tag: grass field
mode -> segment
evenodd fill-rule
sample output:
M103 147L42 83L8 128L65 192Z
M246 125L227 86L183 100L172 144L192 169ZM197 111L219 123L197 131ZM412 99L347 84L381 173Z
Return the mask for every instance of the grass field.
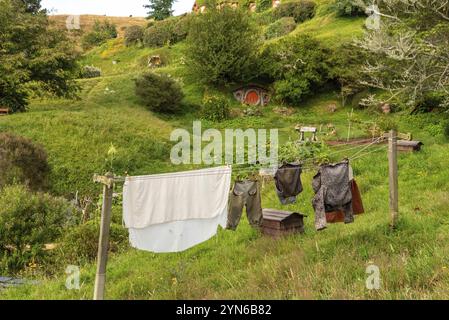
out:
M303 174L304 191L296 204L282 208L307 214L305 234L277 240L265 237L250 228L245 218L236 232L222 230L211 240L185 252L176 254L154 254L130 249L112 256L109 261L106 298L112 299L411 299L447 298L449 294L449 178L449 143L443 138L439 115L408 116L402 113L389 116L397 122L401 132L411 132L426 145L420 153L400 153L399 161L400 223L394 232L389 227L388 186L388 167L386 146L372 147L352 164L363 196L366 212L350 225L336 224L319 233L314 230L314 217L311 201L313 194L311 185L314 169ZM183 115L167 117L154 114L140 106L134 95L133 79L143 68L142 61L155 50L149 49L125 48L119 38L93 50L85 58L85 63L102 67L102 78L79 81L83 89L78 100L42 100L32 102L29 112L0 118L0 132L9 131L32 138L46 147L52 168L52 192L68 196L77 192L98 195L101 188L91 182L92 174L111 169L106 152L112 143L119 150L112 168L117 174L137 175L180 170L169 162L169 134L175 127L190 128L198 110L193 109ZM347 134L349 108L340 106L338 93L330 91L316 96L295 108L295 114L287 117L274 112L276 104L265 108L263 116L231 119L221 123L203 122L203 128L280 128L282 142L296 138L295 124L319 125L335 124L341 138ZM95 264L81 265L81 290L65 289L65 265L54 276L38 278L41 284L0 291L0 299L88 299L92 297L95 272ZM324 14L301 26L295 32L307 31L320 33L328 41L347 39L361 30L359 21L340 19ZM179 61L182 57L183 43L164 50L171 56L171 64L159 70L183 78L183 69ZM368 276L366 269L371 264L380 268L381 286L380 290L367 290L365 283ZM272 183L263 186L263 208L281 208ZM193 103L201 99L203 88L185 82L184 89L188 101ZM332 151L334 160L350 157L360 150L344 147ZM355 113L359 119L367 121L379 116L356 108ZM337 104L338 112L332 113L326 109L331 102ZM355 127L353 137L364 135L363 129ZM339 26L341 33L332 39L333 29Z

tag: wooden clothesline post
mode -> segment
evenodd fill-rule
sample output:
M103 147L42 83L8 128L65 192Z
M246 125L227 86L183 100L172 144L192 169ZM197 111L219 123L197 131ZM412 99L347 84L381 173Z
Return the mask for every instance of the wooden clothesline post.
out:
M388 151L389 165L389 202L391 218L391 227L395 228L397 225L399 214L398 195L398 171L397 148L397 130L390 130L388 141L389 143Z
M103 300L104 296L106 276L106 269L108 256L109 242L110 227L112 215L112 206L114 183L120 180L111 173L108 173L104 176L94 175L94 182L103 184L103 201L101 213L101 218L99 242L98 248L97 265L93 300Z

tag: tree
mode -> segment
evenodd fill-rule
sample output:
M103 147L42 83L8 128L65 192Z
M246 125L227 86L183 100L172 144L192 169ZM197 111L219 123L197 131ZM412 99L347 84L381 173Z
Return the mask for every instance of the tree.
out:
M381 25L379 29L368 31L362 39L355 43L369 55L363 71L367 78L364 84L390 92L390 100L396 99L405 102L409 109L415 110L426 97L438 94L442 97L440 107L449 108L449 49L449 2L445 0L424 0L420 1L408 0L382 0L380 8Z
M25 6L25 8L26 12L35 14L40 12L41 10L42 12L41 5L41 0L21 0Z
M296 36L282 39L267 46L262 53L262 57L264 62L263 69L266 75L273 81L277 100L291 104L298 104L302 102L305 97L317 91L329 80L331 52L316 39L309 35L300 34Z
M221 9L211 4L206 12L192 18L188 34L186 56L189 73L198 80L206 84L219 85L236 82L244 82L250 80L258 75L259 69L257 66L258 61L257 57L261 38L259 31L255 26L252 21L246 10L234 9L226 5Z
M172 7L174 3L177 0L149 0L150 4L146 5L143 6L148 9L148 16L149 20L151 18L155 20L163 20L171 16L172 16L173 12Z
M0 0L0 106L8 107L13 111L24 111L27 105L28 93L27 84L31 82L40 84L42 88L58 96L72 96L76 90L76 86L73 81L78 67L76 60L79 55L67 38L65 33L52 27L44 10L40 10L40 0Z

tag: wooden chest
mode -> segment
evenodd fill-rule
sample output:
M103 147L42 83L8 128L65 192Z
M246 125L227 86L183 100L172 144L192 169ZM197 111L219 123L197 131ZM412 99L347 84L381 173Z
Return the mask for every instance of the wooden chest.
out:
M398 151L409 152L419 152L424 144L422 142L418 141L410 141L401 140L397 141L397 147Z
M293 212L284 211L273 209L263 209L263 216L262 233L269 236L274 237L279 237L287 235L299 233L301 234L305 232L304 225L304 219L305 215L299 213Z

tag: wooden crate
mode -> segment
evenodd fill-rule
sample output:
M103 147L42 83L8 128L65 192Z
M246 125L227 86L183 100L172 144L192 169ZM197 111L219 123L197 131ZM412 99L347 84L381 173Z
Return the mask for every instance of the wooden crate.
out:
M424 144L422 142L418 141L411 141L399 140L398 139L397 144L398 151L409 152L419 152Z
M306 216L300 213L284 211L273 209L264 209L263 214L262 233L268 236L275 237L280 237L292 234L301 234L305 232L304 225L304 217Z
M10 111L9 108L0 107L0 116L4 115L8 115Z

